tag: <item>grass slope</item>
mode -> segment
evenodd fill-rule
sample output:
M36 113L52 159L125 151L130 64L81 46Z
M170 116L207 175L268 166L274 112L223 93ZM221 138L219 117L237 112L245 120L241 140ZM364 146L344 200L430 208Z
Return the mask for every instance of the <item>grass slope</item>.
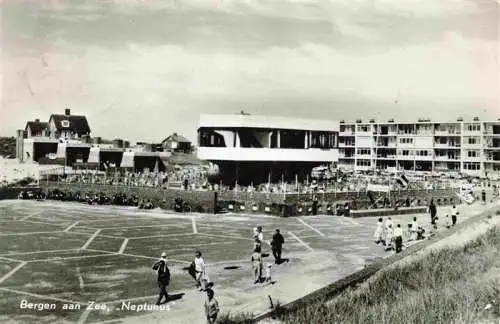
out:
M346 291L332 301L317 300L301 308L280 316L283 322L292 324L299 323L418 323L426 324L433 323L462 323L497 322L500 318L500 228L494 228L482 236L460 248L448 248L432 252L416 262L399 265L382 272L358 289ZM491 304L491 308L484 310L487 304Z

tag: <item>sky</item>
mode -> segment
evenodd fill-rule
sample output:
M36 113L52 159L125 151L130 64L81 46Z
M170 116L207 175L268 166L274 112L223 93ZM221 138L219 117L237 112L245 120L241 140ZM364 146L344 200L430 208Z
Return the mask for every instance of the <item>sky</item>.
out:
M500 118L500 59L500 4L494 0L165 0L0 0L1 16L0 37L0 135L12 136L31 119L48 120L51 113L61 113L68 107L75 114L87 115L93 136L141 141L159 142L174 131L194 141L201 113L234 114L243 110L252 114L342 120L362 118L413 120L422 117L441 120L463 117Z

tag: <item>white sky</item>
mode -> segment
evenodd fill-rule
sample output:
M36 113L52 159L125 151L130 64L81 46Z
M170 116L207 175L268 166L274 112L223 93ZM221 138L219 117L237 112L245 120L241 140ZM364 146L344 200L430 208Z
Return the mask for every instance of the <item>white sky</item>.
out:
M16 129L24 127L26 121L37 118L48 120L50 113L62 112L67 105L74 114L87 114L93 135L108 138L123 138L133 141L160 141L174 131L194 140L199 114L204 113L237 113L241 110L256 114L336 119L377 118L415 119L422 117L437 119L464 117L500 118L499 34L500 30L500 11L498 2L486 0L248 0L4 0L0 5L2 9L0 135L14 135Z

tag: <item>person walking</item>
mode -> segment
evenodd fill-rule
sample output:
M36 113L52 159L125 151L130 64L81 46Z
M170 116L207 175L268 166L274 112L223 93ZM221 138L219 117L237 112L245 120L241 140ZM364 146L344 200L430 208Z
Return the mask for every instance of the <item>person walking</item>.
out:
M397 224L397 226L394 230L394 239L395 249L396 253L400 253L402 251L403 235L403 231L401 227L401 224Z
M282 253L282 247L284 243L284 237L280 234L280 230L276 228L276 231L272 238L271 244L272 250L273 255L275 259L275 264L280 264L282 261L281 257Z
M418 222L417 221L417 217L413 217L412 225L411 230L411 240L417 240L418 235L417 233L420 226Z
M251 260L252 264L252 268L254 283L255 284L259 283L261 279L262 273L262 258L261 251L260 247L256 247L252 255Z
M455 226L456 225L459 213L458 209L457 209L456 205L453 205L451 213L452 225L453 226Z
M195 265L196 287L201 291L205 290L208 283L208 277L206 271L206 266L204 260L200 251L196 251L195 254L194 265Z
M153 265L153 270L157 271L158 276L157 279L159 290L159 294L158 299L156 305L160 305L161 302L164 296L165 298L165 302L169 301L168 300L168 295L167 288L170 282L170 273L169 269L167 265L167 256L165 252L162 252L160 260Z
M430 203L429 208L428 210L431 218L431 224L434 225L435 225L436 218L437 212L437 208L435 204L433 198Z
M207 317L207 324L215 324L216 322L219 311L219 307L218 302L214 297L214 292L212 289L208 288L207 290L206 288L207 297L205 301L205 306L204 304L206 319Z
M389 224L385 231L385 251L387 251L393 249L394 231L392 224Z
M373 237L376 244L379 244L384 242L383 236L384 232L384 227L383 220L384 219L380 218L378 220L376 229Z

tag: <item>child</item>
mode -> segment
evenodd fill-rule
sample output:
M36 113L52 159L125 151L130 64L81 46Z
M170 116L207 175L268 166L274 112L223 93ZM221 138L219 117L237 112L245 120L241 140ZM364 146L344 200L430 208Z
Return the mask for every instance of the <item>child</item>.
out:
M219 310L219 306L217 301L214 297L214 292L212 289L208 288L206 291L207 294L207 298L205 302L205 312L207 320L207 324L214 324L216 321Z
M267 263L265 271L265 283L267 284L271 284L272 280L271 272L272 268L272 267L271 263Z

